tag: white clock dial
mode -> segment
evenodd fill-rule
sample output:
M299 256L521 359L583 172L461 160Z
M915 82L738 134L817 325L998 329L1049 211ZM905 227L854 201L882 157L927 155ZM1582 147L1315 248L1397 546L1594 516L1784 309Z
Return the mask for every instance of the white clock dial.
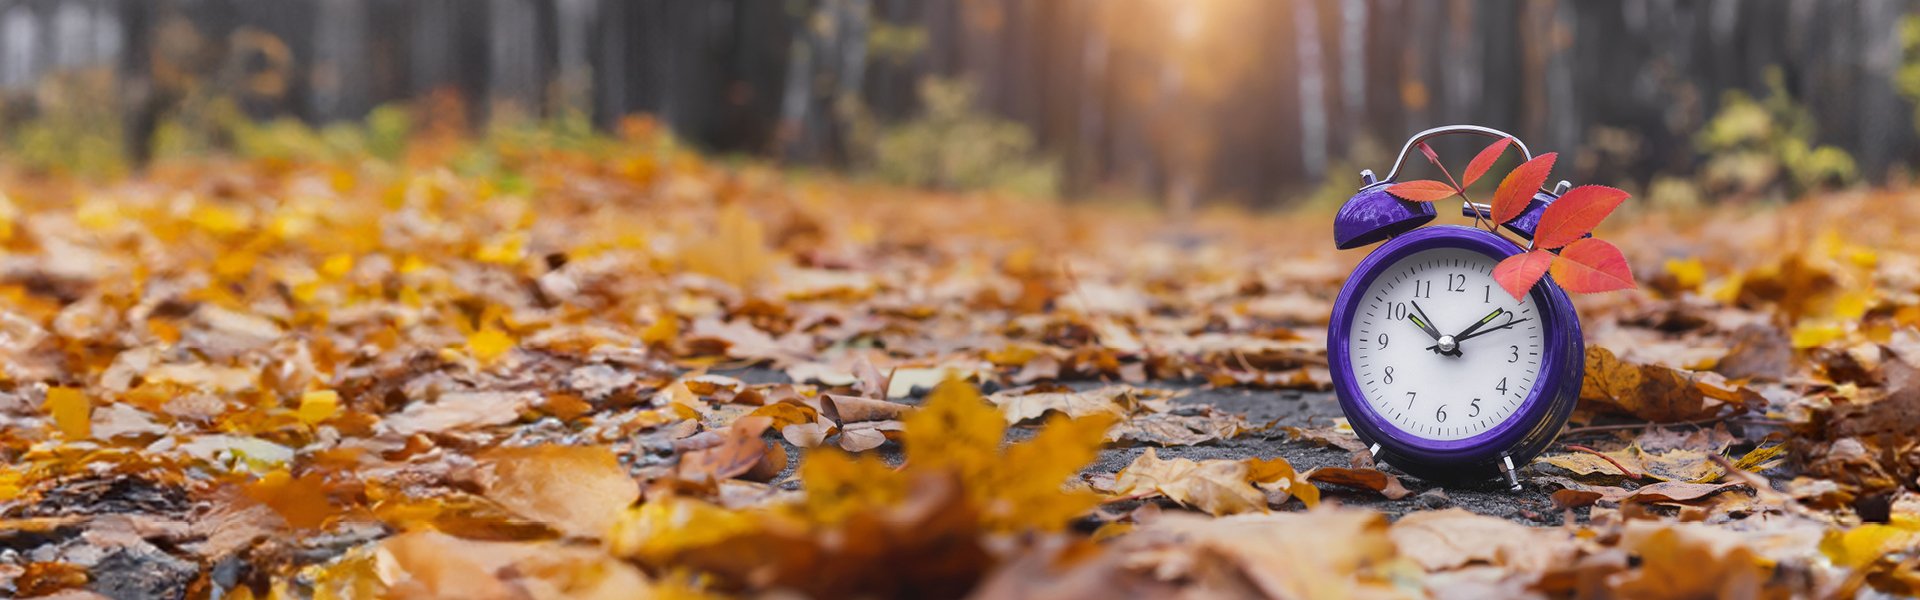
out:
M1394 426L1417 437L1434 440L1459 440L1485 432L1513 416L1538 383L1544 341L1541 310L1531 295L1518 302L1490 276L1497 260L1478 252L1462 249L1437 249L1416 253L1385 267L1358 300L1349 328L1349 355L1356 385L1370 407Z

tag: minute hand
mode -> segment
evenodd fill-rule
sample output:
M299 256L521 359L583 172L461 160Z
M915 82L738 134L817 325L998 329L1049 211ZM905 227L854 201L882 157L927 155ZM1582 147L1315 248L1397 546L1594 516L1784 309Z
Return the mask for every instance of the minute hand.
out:
M1526 321L1531 320L1528 318L1510 320L1498 326L1474 332L1466 333L1455 338L1456 343L1462 341L1487 334L1496 331L1509 328Z

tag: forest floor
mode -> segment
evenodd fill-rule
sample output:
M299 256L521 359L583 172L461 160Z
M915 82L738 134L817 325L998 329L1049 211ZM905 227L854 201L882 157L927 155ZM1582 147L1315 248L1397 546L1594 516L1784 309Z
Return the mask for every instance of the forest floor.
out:
M1575 297L1586 339L1585 383L1565 434L1526 466L1522 492L1498 483L1440 486L1370 464L1333 398L1325 336L1332 300L1365 251L1334 251L1329 214L1211 210L1178 217L1121 206L907 190L706 159L639 121L611 140L421 136L399 157L262 157L163 163L135 177L101 180L0 169L0 596L28 597L515 598L704 597L1125 597L1175 594L1277 597L1740 597L1920 594L1920 237L1920 199L1909 189L1839 191L1790 205L1654 208L1628 200L1596 233L1625 253L1616 261L1583 240L1542 261L1568 287L1637 283L1637 288ZM1600 221L1589 214L1550 225L1571 241Z

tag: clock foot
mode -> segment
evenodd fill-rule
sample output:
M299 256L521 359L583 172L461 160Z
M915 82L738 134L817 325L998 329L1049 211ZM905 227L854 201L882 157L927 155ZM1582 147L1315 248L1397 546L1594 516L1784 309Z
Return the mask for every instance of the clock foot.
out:
M1384 470L1390 466L1382 460L1379 455L1381 447L1379 443L1375 443L1368 448L1369 458L1377 470Z
M1506 475L1509 482L1511 491L1518 492L1522 490L1522 486L1519 479L1518 473L1509 455L1503 453L1501 457L1500 470Z

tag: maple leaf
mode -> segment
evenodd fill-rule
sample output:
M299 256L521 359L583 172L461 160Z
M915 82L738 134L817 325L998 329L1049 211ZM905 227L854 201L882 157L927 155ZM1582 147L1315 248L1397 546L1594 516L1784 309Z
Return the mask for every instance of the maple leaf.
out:
M1387 188L1387 192L1392 195L1405 200L1419 202L1430 202L1445 199L1455 195L1459 192L1447 183L1431 180L1417 180L1393 184Z
M983 399L972 386L963 382L949 379L935 388L921 409L905 416L902 445L910 460L917 467L952 469L964 480L980 479L997 467L1006 425L1001 413Z
M1586 185L1570 189L1559 198L1547 206L1537 226L1533 242L1536 249L1555 249L1569 244L1589 233L1629 196L1626 192L1606 186Z
M1637 287L1626 259L1619 249L1606 241L1592 238L1584 238L1567 245L1552 262L1550 269L1556 282L1568 291L1576 293L1597 293Z
M1501 155L1514 140L1509 137L1502 137L1481 150L1470 162L1463 174L1461 182L1461 187L1470 187L1495 164Z
M1517 300L1522 300L1540 278L1548 272L1550 266L1556 257L1549 251L1541 249L1514 255L1504 259L1495 266L1492 276L1503 289Z
M1557 158L1557 153L1546 153L1537 156L1513 169L1505 176L1496 190L1491 206L1491 217L1495 224L1503 224L1521 215L1544 184Z

